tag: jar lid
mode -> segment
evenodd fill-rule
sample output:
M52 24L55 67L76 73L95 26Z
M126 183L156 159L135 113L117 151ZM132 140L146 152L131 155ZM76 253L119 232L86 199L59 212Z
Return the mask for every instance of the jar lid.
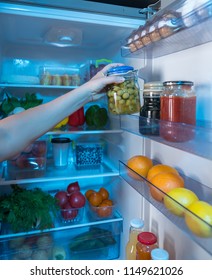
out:
M130 66L117 66L119 67L114 67L110 69L109 69L107 74L110 75L123 74L127 74L125 73L130 72L134 70L134 68Z
M165 250L160 248L156 248L152 250L151 253L151 258L154 260L168 260L169 258L169 253Z
M144 221L143 220L138 218L135 218L130 221L130 225L135 228L143 228L144 224Z
M50 141L53 143L69 143L73 140L70 140L70 138L60 137L62 138L54 138Z
M148 89L161 90L163 87L163 82L157 81L153 81L151 82L145 83L144 86L144 90Z
M137 238L140 243L147 245L151 245L157 242L157 238L155 234L151 232L143 232L137 235L139 236Z
M193 86L194 83L190 81L166 81L162 84L165 86L178 85L186 85Z

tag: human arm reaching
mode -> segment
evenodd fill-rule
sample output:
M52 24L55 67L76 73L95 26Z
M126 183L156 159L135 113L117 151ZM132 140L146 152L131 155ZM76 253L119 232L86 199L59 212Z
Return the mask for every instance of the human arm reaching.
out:
M113 83L122 83L124 79L118 76L104 76L110 68L123 65L119 63L112 63L105 67L90 80L78 88L71 91L49 102L8 117L4 119L0 120L0 162L9 159L25 149L29 144L47 132L65 118L87 103L93 100L97 100L101 96L99 93L106 85Z

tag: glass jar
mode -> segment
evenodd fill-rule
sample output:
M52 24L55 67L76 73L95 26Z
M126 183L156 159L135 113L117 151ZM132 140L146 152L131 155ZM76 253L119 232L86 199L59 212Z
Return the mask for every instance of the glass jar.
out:
M162 122L160 122L160 134L165 140L173 142L182 142L186 141L191 140L194 136L195 131L193 127L196 123L196 97L193 86L193 82L189 81L167 81L163 83L164 87L164 91L161 95L160 114L160 118Z
M132 66L120 66L119 67L111 68L108 72L107 76L113 75L117 75L121 76L125 78L124 82L120 84L112 84L107 87L108 105L108 109L110 113L115 114L129 114L138 113L140 109L140 95L139 86L137 80L137 73Z
M142 107L141 108L140 113L139 126L139 130L141 134L148 135L159 135L159 124L157 120L155 119L160 119L160 98L161 94L163 91L163 83L161 82L150 82L145 84L144 83L143 96L144 102Z
M155 234L151 232L143 232L139 234L137 240L138 238L138 242L136 245L136 260L151 260L151 251L156 248L158 248L157 242L157 238Z

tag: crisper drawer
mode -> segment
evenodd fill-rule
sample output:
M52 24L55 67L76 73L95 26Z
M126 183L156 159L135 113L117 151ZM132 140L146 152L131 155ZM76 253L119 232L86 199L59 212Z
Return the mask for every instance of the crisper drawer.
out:
M0 243L0 259L5 260L64 260L62 259L71 260L110 260L119 258L120 248L120 235L122 231L122 219L114 220L97 223L83 225L75 227L64 227L59 229L41 233L42 232L31 234L7 236L1 238Z

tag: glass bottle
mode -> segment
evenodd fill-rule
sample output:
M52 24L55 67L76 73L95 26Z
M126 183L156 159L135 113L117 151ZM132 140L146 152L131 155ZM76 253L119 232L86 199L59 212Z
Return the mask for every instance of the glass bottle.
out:
M136 218L134 219L132 219L130 223L129 238L128 242L126 246L126 259L129 260L135 260L136 258L136 251L137 237L139 233L141 233L144 226L144 222L142 219Z
M115 67L110 69L107 74L108 76L115 75L121 76L125 78L125 82L118 84L112 84L107 87L108 105L108 109L110 113L115 114L129 114L138 113L140 109L140 92L138 83L137 78L137 71L135 71L133 67L129 66L118 66L120 67Z
M156 248L158 248L157 241L157 237L154 233L150 232L143 232L138 235L138 241L136 245L136 260L151 260L151 251Z
M164 91L161 95L160 112L160 118L162 122L160 122L160 134L165 140L173 142L182 142L190 140L194 137L194 132L195 132L193 127L196 123L196 96L193 87L193 82L189 81L167 81L163 83L164 87Z
M159 135L159 123L156 119L160 120L160 98L161 94L163 91L163 86L162 82L152 82L144 84L143 95L143 106L142 106L140 111L139 126L139 132L144 135Z
M169 254L166 250L159 248L155 248L157 249L153 249L151 252L151 259L154 260L168 260L169 258Z

